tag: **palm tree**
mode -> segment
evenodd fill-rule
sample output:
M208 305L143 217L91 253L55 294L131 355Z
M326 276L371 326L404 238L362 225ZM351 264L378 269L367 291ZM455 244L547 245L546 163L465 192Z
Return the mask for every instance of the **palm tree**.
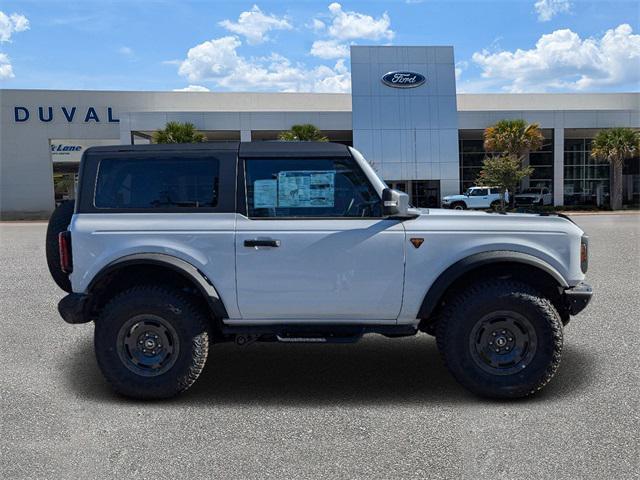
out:
M278 138L283 141L315 141L324 142L329 141L327 137L323 135L321 131L315 126L311 124L301 124L297 125L293 125L290 130L281 132Z
M521 160L530 152L538 150L543 146L544 138L538 124L527 124L523 119L517 119L513 120L502 120L484 130L484 145L485 151L496 152L506 155L518 158Z
M537 123L527 124L523 119L515 119L511 120L501 120L484 130L484 150L490 152L496 152L499 157L507 157L511 160L508 162L513 168L522 167L522 161L530 152L538 150L542 147L544 141L544 137ZM513 205L515 198L511 190L510 200L509 204ZM530 176L534 171L530 167L526 176ZM482 165L486 167L487 157ZM510 188L503 185L496 185L505 188ZM518 185L513 185L511 188L514 188ZM506 162L502 162L503 166Z
M198 143L206 141L206 139L204 135L196 130L194 125L190 123L183 123L171 121L166 124L164 129L155 131L153 134L153 141L160 144L177 143Z
M622 208L622 199L623 187L622 183L623 168L625 160L637 157L640 153L640 133L629 128L615 128L607 130L603 130L598 133L591 144L591 157L598 160L606 161L610 164L612 173L611 180L611 191L610 200L611 208L615 210Z

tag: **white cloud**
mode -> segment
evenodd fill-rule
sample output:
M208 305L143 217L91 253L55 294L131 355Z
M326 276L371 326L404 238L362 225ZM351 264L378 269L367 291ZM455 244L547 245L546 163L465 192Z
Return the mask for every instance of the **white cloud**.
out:
M0 80L8 79L15 77L11 63L9 58L5 53L0 53Z
M23 15L15 13L8 15L1 11L0 12L0 42L7 42L11 41L11 38L14 33L21 32L29 29L29 20Z
M570 11L571 7L571 2L568 0L537 0L534 5L534 8L538 14L538 20L543 22L551 20L556 15L560 13L566 13Z
M261 90L282 91L339 92L347 92L350 88L350 74L343 60L339 60L334 67L320 66L309 68L300 64L294 64L286 58L277 54L272 54L268 57L250 58L238 54L237 50L242 43L237 37L228 36L204 42L190 49L187 54L187 58L182 61L179 68L179 74L186 77L191 82L209 81L222 88L234 91Z
M127 46L123 46L118 49L118 53L122 54L121 55L129 57L133 57L135 54L134 50L131 48Z
M221 26L233 33L241 35L245 37L248 44L253 45L262 43L268 40L267 33L272 30L290 30L293 28L286 17L281 17L271 14L266 14L255 4L250 11L242 12L235 23L227 19L219 22Z
M316 18L313 18L310 24L306 25L307 27L308 28L317 33L318 33L324 30L326 26L325 23L320 20Z
M350 52L348 45L341 43L336 40L330 39L332 40L318 40L313 42L310 52L311 55L325 59L347 58Z
M482 77L505 90L513 92L564 90L582 91L610 87L637 86L640 81L640 35L634 34L630 25L622 24L614 29L610 29L600 38L583 38L569 29L557 30L540 38L533 49L528 50L502 51L492 53L486 50L474 53L472 59L482 70Z
M396 34L389 28L391 21L389 16L385 11L380 18L375 19L371 16L362 13L350 11L343 11L341 4L333 2L328 6L332 20L327 33L332 37L339 40L368 39L366 40L392 40Z
M208 92L211 90L210 89L204 86L198 85L189 85L186 87L177 89L173 89L174 92Z

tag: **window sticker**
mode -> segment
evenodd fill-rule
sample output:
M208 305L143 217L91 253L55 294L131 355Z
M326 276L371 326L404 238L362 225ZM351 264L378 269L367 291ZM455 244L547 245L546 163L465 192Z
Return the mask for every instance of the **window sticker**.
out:
M328 171L282 171L278 173L278 207L288 208L321 207L334 207L335 181L335 170Z
M258 180L254 181L254 208L275 208L277 201L277 180L273 179L267 179L263 180Z

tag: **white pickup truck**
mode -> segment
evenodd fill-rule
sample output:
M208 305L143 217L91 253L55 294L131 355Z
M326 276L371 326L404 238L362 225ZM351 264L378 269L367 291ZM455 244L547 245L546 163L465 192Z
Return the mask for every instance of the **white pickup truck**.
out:
M563 325L589 303L592 289L583 282L588 263L588 239L574 223L563 216L411 209L406 194L388 188L357 150L339 144L303 142L221 142L195 145L114 146L89 148L82 157L76 202L62 204L51 216L47 237L47 258L54 281L69 294L59 302L59 312L67 323L95 322L95 350L102 373L118 393L137 398L166 398L187 389L198 377L214 343L233 341L242 346L258 341L325 343L352 342L371 332L395 338L425 332L435 336L446 366L464 387L482 396L517 398L538 391L552 378L560 362Z

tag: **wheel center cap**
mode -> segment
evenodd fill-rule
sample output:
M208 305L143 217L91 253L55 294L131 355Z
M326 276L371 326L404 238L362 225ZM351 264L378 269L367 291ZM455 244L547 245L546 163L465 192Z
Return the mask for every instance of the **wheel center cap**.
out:
M498 347L502 347L506 345L507 344L507 340L504 336L500 336L496 338L495 342Z
M156 345L155 340L151 339L147 339L145 342L145 348L150 349L156 348L155 347Z

